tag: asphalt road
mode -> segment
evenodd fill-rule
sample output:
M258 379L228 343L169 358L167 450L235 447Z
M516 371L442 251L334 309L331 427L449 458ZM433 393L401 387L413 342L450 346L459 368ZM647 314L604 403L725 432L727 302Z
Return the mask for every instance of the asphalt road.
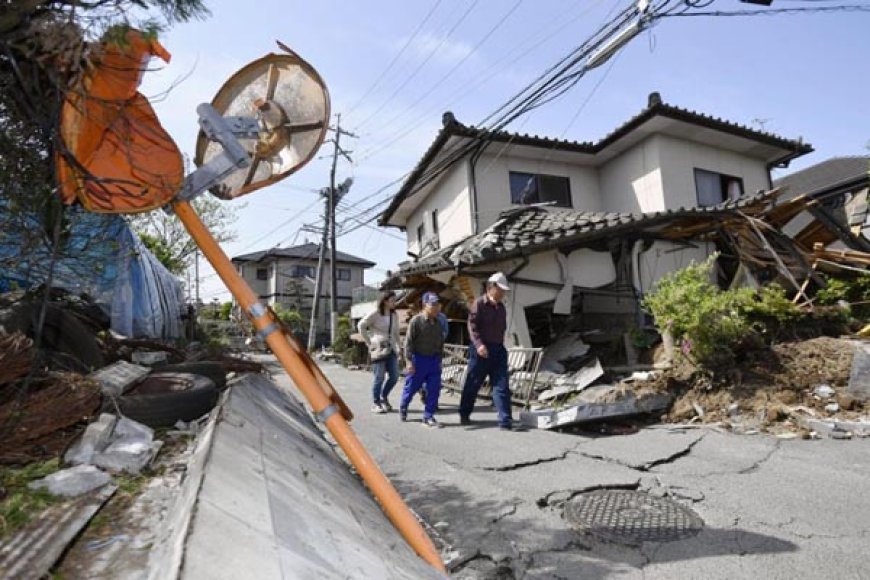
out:
M324 364L323 369L358 416L352 426L413 509L432 526L454 578L553 579L576 578L664 579L805 578L870 578L870 551L867 546L870 523L870 439L801 441L776 439L766 435L735 435L709 428L679 429L658 425L630 435L604 437L539 431L507 432L498 430L494 410L482 404L475 413L473 426L459 426L458 396L443 395L439 419L445 427L435 430L422 427L419 398L411 405L408 423L400 423L397 412L379 416L369 412L371 374ZM693 536L673 541L638 541L633 545L605 540L571 525L564 517L565 507L600 489L638 490L676 501L698 515L704 527ZM635 517L637 531L657 531L647 514L659 512L641 506L639 510L604 509L603 513L623 523ZM683 520L662 518L659 530L678 527ZM289 378L277 373L275 379L289 385ZM396 407L398 390L390 396Z

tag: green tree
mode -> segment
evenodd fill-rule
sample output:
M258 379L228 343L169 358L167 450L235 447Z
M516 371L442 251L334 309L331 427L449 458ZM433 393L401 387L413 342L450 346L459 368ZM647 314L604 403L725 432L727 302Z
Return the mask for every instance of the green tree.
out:
M170 271L176 274L181 274L190 266L197 246L176 215L159 210L129 216L130 224L143 242ZM236 208L243 206L232 207L212 197L208 194L203 194L192 202L193 207L202 221L219 243L236 240L236 232L230 228L237 220Z

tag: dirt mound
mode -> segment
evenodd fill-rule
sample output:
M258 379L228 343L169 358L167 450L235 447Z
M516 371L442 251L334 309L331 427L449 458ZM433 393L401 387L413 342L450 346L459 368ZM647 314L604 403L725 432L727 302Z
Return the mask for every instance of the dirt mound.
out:
M727 427L773 431L800 430L797 419L799 415L850 420L860 418L863 405L846 393L855 347L854 340L819 336L810 340L781 343L764 350L750 351L729 373L713 382L701 375L686 362L682 362L656 379L654 386L660 390L667 390L676 396L675 403L665 419L670 422L720 422ZM823 384L831 388L829 392L826 388L816 391Z

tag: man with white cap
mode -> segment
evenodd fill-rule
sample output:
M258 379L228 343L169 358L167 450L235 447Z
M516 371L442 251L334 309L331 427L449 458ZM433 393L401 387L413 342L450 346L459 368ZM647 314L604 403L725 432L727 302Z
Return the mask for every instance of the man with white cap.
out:
M499 427L504 430L511 430L513 426L508 378L508 368L507 353L504 343L507 321L506 309L502 301L510 289L507 278L503 272L497 272L488 279L485 293L474 302L470 310L468 321L468 328L471 341L469 348L469 367L461 397L459 412L461 424L466 425L472 423L470 418L479 389L487 377L492 388L492 398L498 413Z

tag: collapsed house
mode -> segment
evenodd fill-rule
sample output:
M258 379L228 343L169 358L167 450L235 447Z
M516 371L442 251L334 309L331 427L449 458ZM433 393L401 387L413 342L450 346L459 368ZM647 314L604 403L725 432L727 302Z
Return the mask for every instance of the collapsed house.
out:
M531 373L528 387L512 388L527 404L533 392L560 386L554 382L535 379L543 372L582 373L580 388L593 382L583 346L594 341L599 351L619 354L607 361L610 367L633 363L626 334L643 330L650 322L641 307L642 299L663 276L719 252L718 273L720 285L759 285L774 281L807 304L809 289L824 283L820 276L820 255L836 245L862 254L870 249L866 240L848 226L849 216L835 216L827 207L835 196L807 195L772 184L771 170L813 150L809 145L663 103L658 93L652 93L647 108L599 142L583 143L496 131L492 132L463 125L447 112L441 131L382 215L379 223L407 231L409 260L400 264L391 284L418 292L437 289L445 299L447 316L456 320L449 343L467 343L460 321L492 272L505 271L513 287L507 298L508 342L515 350L549 348L530 366L528 354L512 364L514 382ZM445 361L445 382L461 382L462 362L459 348ZM575 345L560 361L553 351L558 343Z

